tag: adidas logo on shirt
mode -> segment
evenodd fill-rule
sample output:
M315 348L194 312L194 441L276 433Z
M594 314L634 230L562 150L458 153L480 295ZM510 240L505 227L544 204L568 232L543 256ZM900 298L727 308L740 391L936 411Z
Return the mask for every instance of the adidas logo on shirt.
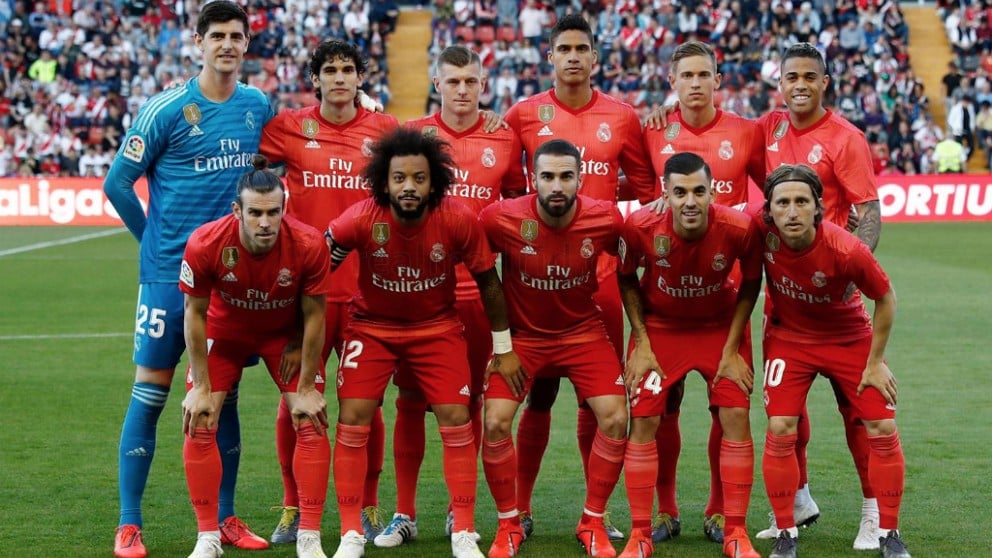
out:
M531 246L527 245L520 250L520 253L528 255L537 255L537 253L535 249Z
M232 273L234 272L229 272L224 276L222 277L222 281L227 282L236 282L238 281L237 277Z
M388 257L388 253L386 252L384 248L381 247L373 253L373 257L382 258L386 258Z
M537 136L550 136L554 133L550 130L549 126L545 125L541 129L537 134Z
M668 144L661 150L661 154L673 154L676 152L675 151L671 145L672 144Z
M656 265L663 267L671 267L670 263L664 258L660 258L662 259L657 260Z
M779 150L777 141L771 145L767 147L767 150L773 152L778 152Z
M465 385L459 390L459 394L465 396L470 396L471 394L469 387Z
M320 149L320 145L317 141L313 140L309 140L305 145L305 149Z

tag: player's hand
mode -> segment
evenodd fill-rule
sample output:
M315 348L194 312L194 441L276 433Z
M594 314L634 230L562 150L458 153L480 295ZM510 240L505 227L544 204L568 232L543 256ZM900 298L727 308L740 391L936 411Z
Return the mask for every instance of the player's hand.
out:
M634 397L641 382L646 374L652 370L656 371L663 380L665 375L652 350L649 344L645 343L635 343L634 348L626 360L624 372L624 381L629 397Z
M848 215L846 226L846 230L852 233L857 229L860 223L860 217L855 206L852 205Z
M750 395L753 391L754 377L753 369L739 353L735 352L733 354L723 356L719 364L717 373L712 383L712 387L715 388L718 382L724 378L728 379L736 384L741 390Z
M489 377L494 373L498 373L506 382L514 396L518 397L523 394L526 386L527 376L520 361L513 350L502 354L494 354L492 359L489 363L485 375L485 381L488 382Z
M305 388L307 389L297 391L291 410L290 408L294 429L299 429L301 423L305 420L310 420L319 436L324 434L328 426L328 421L326 411L326 401L322 394L317 390L313 388Z
M494 133L502 128L509 129L509 124L502 119L501 115L496 112L488 110L481 110L480 114L483 118L483 131L486 133Z
M290 341L283 350L280 361L280 381L282 385L288 384L300 369L302 358L302 349L300 343Z
M874 387L879 391L889 404L895 405L897 397L897 386L895 378L885 361L875 363L869 362L863 373L861 381L856 391L859 395L868 387Z
M661 215L667 211L669 207L663 195L657 199L644 205L643 207L647 208L651 211L657 215Z
M371 112L384 113L384 107L380 102L366 94L363 90L359 89L358 88L356 96L356 103L363 108Z
M218 411L214 406L209 387L195 387L188 391L182 403L183 434L194 438L196 427L204 427L211 429L216 427Z
M674 112L678 107L678 102L676 101L674 105L660 107L651 112L645 121L645 127L658 130L662 130L667 127L669 115Z

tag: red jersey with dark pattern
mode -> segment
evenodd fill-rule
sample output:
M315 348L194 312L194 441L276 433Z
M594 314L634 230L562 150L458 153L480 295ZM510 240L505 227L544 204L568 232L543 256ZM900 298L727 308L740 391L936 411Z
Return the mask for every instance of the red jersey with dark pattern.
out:
M326 280L330 264L325 240L317 230L288 216L283 217L275 245L269 252L259 255L252 254L243 247L239 234L239 222L232 214L199 227L194 231L187 243L181 268L179 287L184 293L198 297L210 297L207 319L207 337L214 339L240 339L244 337L289 336L299 329L302 295L326 295Z
M510 325L515 334L551 336L566 342L583 342L594 337L601 338L603 330L599 309L592 297L598 291L597 262L601 254L616 255L623 220L615 203L581 196L576 199L576 214L568 225L559 229L547 225L538 214L536 193L519 198L502 201L487 208L482 212L481 219L486 235L494 250L501 253L503 287L507 300Z
M690 241L682 239L675 233L672 210L659 215L647 207L630 215L624 224L621 256L621 272L632 275L642 266L641 291L645 304L645 322L652 327L677 329L727 326L731 322L736 304L740 275L731 273L738 261L744 279L761 279L761 236L757 223L748 215L732 208L711 204L708 211L708 229L702 238Z
M370 195L361 174L369 160L371 146L383 134L398 126L397 120L393 115L371 112L359 107L355 118L341 126L333 124L320 115L320 104L299 109L281 111L264 127L259 151L272 162L285 164L288 193L287 213L320 230L325 230L329 222L355 203L367 199ZM327 301L339 303L349 301L357 289L357 260L351 256L336 270Z

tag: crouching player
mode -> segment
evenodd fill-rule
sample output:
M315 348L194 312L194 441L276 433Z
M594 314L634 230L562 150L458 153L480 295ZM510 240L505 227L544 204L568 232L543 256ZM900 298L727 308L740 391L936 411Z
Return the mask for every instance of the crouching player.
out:
M664 167L665 199L670 209L659 215L647 207L628 217L622 237L620 287L631 328L631 348L624 379L631 396L631 430L624 470L632 519L632 534L622 557L638 558L652 554L651 512L658 467L656 433L666 408L669 390L679 385L691 370L698 370L708 382L710 406L716 408L723 432L719 459L726 523L723 547L727 557L759 558L748 539L745 522L753 479L754 458L749 419L749 398L753 385L752 359L747 324L761 286L760 233L754 219L736 210L713 203L711 168L697 155L683 151L667 160ZM742 279L731 273L739 261ZM639 266L645 270L639 281L636 272Z
M782 165L769 175L763 188L766 199L762 219L765 273L772 307L764 331L764 400L769 421L762 467L768 495L779 531L770 558L796 558L797 532L792 506L800 472L795 451L798 418L812 383L819 372L837 383L866 427L869 443L868 477L879 503L879 525L886 535L879 540L883 558L910 558L897 527L904 483L905 463L895 423L896 382L883 357L895 316L896 298L888 278L866 245L840 227L823 220L822 183L813 169L803 165ZM870 320L859 292L847 288L852 284L875 302L874 316Z
M256 155L254 169L240 178L233 214L199 227L189 239L182 263L179 285L185 296L185 337L190 359L186 397L183 402L184 460L188 487L198 524L198 539L190 558L216 558L223 554L217 518L218 499L222 470L216 437L218 415L228 390L240 380L243 364L251 355L259 355L288 403L297 433L293 464L300 498L300 529L296 544L299 558L325 558L320 541L320 523L327 491L330 450L327 436L321 349L324 339L325 292L322 287L330 265L325 242L318 230L283 215L285 195L281 179L265 169L265 158Z

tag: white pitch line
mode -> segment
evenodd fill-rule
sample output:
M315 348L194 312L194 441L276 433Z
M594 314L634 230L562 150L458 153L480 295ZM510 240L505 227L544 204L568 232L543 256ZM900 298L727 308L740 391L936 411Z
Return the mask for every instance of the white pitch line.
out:
M54 334L0 335L0 341L29 340L70 339L108 338L120 338L133 336L133 333L71 333L67 334Z
M0 257L26 252L38 250L69 244L81 242L92 239L105 237L129 231L125 228L121 228L93 233L52 241L48 241L20 247L4 250L0 250Z

